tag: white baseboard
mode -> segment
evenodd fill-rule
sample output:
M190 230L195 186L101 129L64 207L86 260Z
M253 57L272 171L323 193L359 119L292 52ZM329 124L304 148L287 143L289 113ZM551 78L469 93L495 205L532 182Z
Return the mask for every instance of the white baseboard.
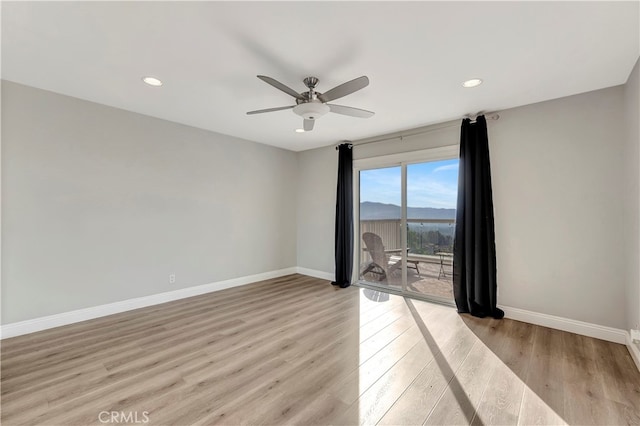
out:
M291 267L283 269L206 284L127 300L72 311L8 324L2 325L0 329L0 339L8 338L35 332L105 316L168 302L256 282L297 273L297 267Z
M334 274L332 273L316 270L301 267L297 267L296 269L297 273L317 278L324 279L331 281L335 280L334 279Z
M506 318L570 332L590 337L596 338L621 344L626 344L628 333L624 330L580 321L521 309L504 306L499 307L504 310Z
M637 344L633 343L631 336L629 332L627 332L626 335L627 340L626 341L626 345L629 351L631 356L635 363L639 371L640 371L640 349Z

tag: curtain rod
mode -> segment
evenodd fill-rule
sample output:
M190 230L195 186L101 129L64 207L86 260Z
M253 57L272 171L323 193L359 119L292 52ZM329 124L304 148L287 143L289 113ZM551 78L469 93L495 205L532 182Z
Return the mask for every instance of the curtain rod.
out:
M447 128L456 127L460 125L459 123L452 123L452 124L431 128L416 132L394 136L381 137L376 139L360 143L355 144L351 144L350 141L344 141L341 143L350 143L350 148L379 142L397 139L401 141L406 137L411 137L420 135ZM500 117L498 113L488 113L484 115L486 120L498 120ZM476 116L465 116L461 119L471 119L472 122L475 122L478 116L483 114L479 114ZM338 146L334 147L337 151Z

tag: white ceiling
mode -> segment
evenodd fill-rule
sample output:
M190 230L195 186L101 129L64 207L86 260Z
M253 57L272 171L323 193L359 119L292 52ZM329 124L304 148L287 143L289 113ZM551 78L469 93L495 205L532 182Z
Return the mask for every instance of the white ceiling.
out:
M627 2L145 2L2 2L2 78L13 81L148 115L296 151L408 129L458 118L481 111L494 111L625 83L640 52L639 1ZM246 111L294 104L293 98L255 78L259 74L270 76L302 93L304 76L318 76L320 93L357 76L368 75L371 85L334 103L375 111L375 117L364 120L330 113L318 120L312 133L293 133L303 120L290 110L247 116ZM154 89L140 82L143 75L155 75L164 81L164 87ZM473 89L462 89L461 81L475 77L484 78L485 84Z

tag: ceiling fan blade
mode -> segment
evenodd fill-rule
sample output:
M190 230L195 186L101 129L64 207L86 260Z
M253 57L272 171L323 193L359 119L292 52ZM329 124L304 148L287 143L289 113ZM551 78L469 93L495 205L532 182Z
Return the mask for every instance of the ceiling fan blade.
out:
M280 82L270 77L265 76L261 75L256 76L265 82L282 91L290 95L299 100L304 100L305 98L294 90Z
M294 108L294 106L286 106L284 107L278 107L266 109L252 111L245 113L248 115L258 114L263 113L271 112Z
M318 96L318 98L323 102L327 102L343 97L361 89L365 87L369 84L369 80L365 75L360 77L352 80L335 87L332 89Z
M303 124L303 128L305 131L310 131L313 129L315 120L304 119Z
M346 106L331 104L325 104L330 107L330 111L334 113L355 117L363 118L367 118L372 117L375 113L371 111L350 107Z

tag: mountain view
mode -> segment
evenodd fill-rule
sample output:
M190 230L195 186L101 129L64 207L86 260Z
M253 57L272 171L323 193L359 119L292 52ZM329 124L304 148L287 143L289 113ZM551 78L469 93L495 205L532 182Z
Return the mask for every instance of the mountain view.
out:
M401 219L401 207L397 205L365 201L360 204L360 220ZM451 219L455 220L456 210L444 208L420 207L407 207L407 219Z
M403 190L406 193L407 213L406 246L411 254L435 255L440 252L453 252L455 232L456 205L458 192L457 184L459 160L453 159L410 164L406 165L406 182L403 189L402 180L402 167L398 166L364 170L359 172L360 224L360 233L373 232L381 237L386 248L397 249L401 243L401 229L400 225L402 213L401 202Z

